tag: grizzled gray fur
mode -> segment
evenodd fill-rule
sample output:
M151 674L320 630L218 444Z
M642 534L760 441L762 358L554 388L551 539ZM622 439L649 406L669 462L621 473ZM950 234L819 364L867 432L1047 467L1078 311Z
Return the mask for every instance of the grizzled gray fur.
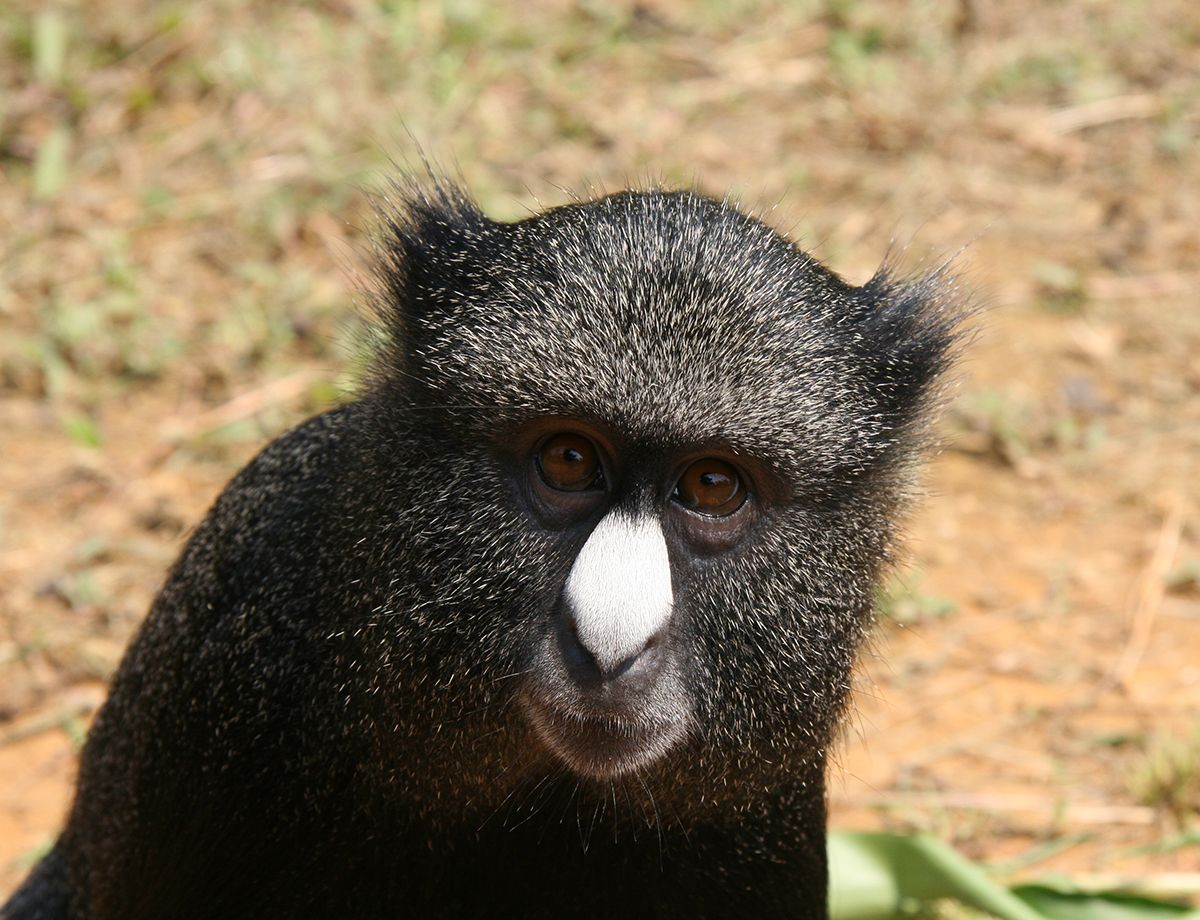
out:
M387 343L356 400L284 434L234 479L189 542L126 656L83 752L76 799L59 842L1 913L9 920L322 917L823 918L826 914L824 769L883 569L961 314L944 279L896 280L885 272L854 288L757 219L691 192L627 192L556 208L512 224L493 222L453 187L406 185L385 207L377 310Z

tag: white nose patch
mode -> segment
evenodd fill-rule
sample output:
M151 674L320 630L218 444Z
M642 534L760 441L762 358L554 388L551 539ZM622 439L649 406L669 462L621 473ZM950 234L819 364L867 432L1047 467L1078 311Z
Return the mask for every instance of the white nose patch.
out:
M664 626L670 615L673 602L670 566L665 540L658 519L648 515L633 517L614 509L600 521L577 556L565 585L565 598L574 617L578 639L602 669L610 670L643 650L648 640Z

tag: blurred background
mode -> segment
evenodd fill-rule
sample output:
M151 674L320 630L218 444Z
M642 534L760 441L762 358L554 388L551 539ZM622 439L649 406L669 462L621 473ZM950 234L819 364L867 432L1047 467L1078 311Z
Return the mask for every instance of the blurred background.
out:
M655 181L737 196L855 283L868 278L889 250L908 269L954 261L987 309L944 424L945 446L926 471L927 498L910 525L912 561L883 592L877 640L860 668L857 707L832 775L834 825L929 831L997 869L1113 876L1194 870L1200 860L1200 9L1193 0L958 0L625 2L333 0L294 3L4 0L0 19L0 901L53 838L67 806L78 747L125 645L184 540L226 480L271 436L344 398L353 377L356 297L372 220L367 195L418 147L457 171L492 215L512 219L569 197Z

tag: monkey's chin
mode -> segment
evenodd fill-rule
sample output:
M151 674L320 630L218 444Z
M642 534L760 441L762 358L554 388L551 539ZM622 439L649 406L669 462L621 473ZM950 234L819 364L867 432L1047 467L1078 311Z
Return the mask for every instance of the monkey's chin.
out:
M642 716L635 718L616 715L589 715L564 709L526 694L522 702L539 738L556 757L577 774L600 780L616 778L648 766L666 754L686 734L686 719L659 719Z

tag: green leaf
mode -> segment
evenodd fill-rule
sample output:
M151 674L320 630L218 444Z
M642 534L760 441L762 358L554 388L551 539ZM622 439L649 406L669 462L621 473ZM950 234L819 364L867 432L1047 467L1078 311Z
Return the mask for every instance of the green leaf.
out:
M1185 906L1134 895L1112 892L1097 894L1060 889L1046 885L1031 884L1013 887L1013 893L1044 916L1056 920L1155 920L1159 918L1177 920L1195 920L1200 917L1200 913Z
M992 879L986 873L947 846L929 837L834 831L829 835L830 889L830 920L879 920L912 914L914 905L949 898L1006 920L1200 920L1200 912L1182 905L1125 892L1086 893L1067 886L1028 884L1009 889Z
M952 898L1006 920L1044 920L1044 917L951 848L929 837L868 833L836 832L829 837L831 891L830 902L832 920L880 920L898 915L907 900L927 901Z
M831 832L827 840L830 882L830 920L882 920L896 916L900 909L903 897L895 874L885 858L881 858L874 848L866 845L861 835L844 832Z

